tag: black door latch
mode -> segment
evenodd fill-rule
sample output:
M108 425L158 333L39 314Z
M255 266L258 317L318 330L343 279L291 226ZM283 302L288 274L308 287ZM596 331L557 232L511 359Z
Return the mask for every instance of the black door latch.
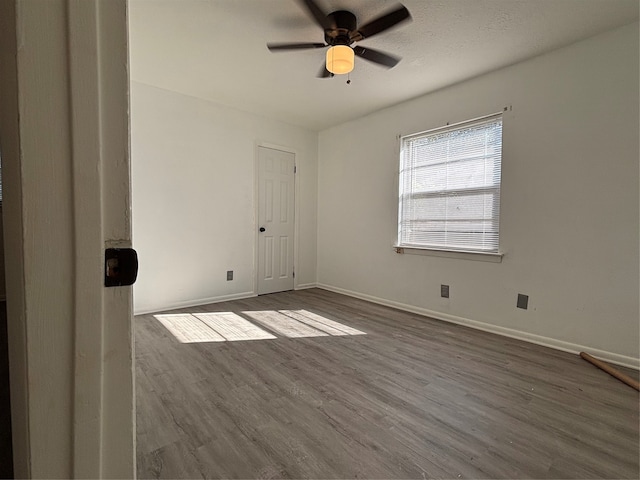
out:
M138 266L138 261L137 252L131 248L108 248L105 252L105 272L104 283L106 287L123 286L131 285L137 280Z

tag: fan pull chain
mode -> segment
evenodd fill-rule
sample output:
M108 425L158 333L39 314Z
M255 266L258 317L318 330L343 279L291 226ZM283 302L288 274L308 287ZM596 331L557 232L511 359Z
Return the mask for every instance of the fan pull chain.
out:
M346 83L348 84L346 85L350 85L351 83L350 77L350 73L347 74L347 78L348 78Z

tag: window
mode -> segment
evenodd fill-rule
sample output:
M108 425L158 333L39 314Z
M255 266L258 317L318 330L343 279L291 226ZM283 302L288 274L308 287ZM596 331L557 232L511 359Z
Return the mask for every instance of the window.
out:
M398 247L488 253L498 253L499 243L499 222L502 138L502 113L487 117L408 136L401 138L399 193Z

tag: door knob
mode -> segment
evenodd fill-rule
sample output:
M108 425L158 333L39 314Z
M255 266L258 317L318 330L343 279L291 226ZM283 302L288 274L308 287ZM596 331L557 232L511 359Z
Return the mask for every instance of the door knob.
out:
M267 230L263 227L260 227L259 231L261 232L265 232Z

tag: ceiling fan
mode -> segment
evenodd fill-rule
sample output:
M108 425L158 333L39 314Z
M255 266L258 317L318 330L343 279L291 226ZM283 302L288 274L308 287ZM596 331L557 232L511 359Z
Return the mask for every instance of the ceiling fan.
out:
M400 4L385 14L361 26L357 25L356 17L351 11L339 10L326 15L314 0L296 0L308 10L314 20L324 31L325 43L270 43L266 45L270 51L280 51L321 48L330 47L326 54L326 62L317 76L321 78L331 77L335 74L346 74L353 70L355 55L371 62L390 68L394 67L400 60L400 58L380 51L353 44L382 32L406 20L410 20L411 16L407 8Z

